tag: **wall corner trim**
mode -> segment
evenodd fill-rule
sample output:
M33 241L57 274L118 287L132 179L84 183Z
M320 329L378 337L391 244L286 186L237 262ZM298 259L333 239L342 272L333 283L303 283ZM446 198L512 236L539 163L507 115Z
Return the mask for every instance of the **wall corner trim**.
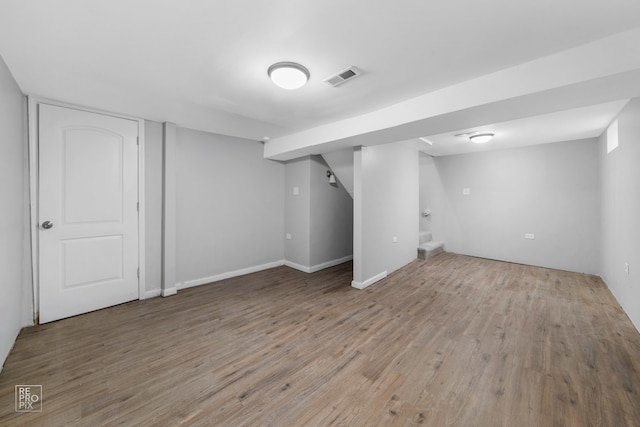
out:
M163 122L163 152L162 156L163 166L162 207L162 244L161 248L162 258L161 283L162 295L166 296L175 294L176 273L177 268L176 265L177 216L176 211L177 207L176 196L176 156L177 144L176 127L175 123Z
M384 271L368 279L363 282L352 281L351 286L357 289L361 290L387 277L387 271Z
M166 288L162 289L161 294L164 297L168 297L174 295L178 294L177 293L178 288L177 287L173 287L171 288Z

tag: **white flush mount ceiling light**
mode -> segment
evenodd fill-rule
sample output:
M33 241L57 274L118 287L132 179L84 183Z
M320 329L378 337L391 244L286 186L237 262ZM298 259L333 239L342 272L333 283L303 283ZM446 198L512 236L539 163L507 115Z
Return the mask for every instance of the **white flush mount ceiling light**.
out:
M472 142L480 144L485 143L489 141L494 137L494 133L480 133L469 136L469 138Z
M298 89L306 84L310 76L309 70L302 65L292 62L280 62L270 66L268 69L268 74L272 81L278 86L284 89L291 90Z

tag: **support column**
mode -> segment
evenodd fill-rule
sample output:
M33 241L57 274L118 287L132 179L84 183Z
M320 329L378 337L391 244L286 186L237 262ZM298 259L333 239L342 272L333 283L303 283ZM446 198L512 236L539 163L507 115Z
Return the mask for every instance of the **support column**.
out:
M162 296L165 297L177 294L176 267L176 153L176 127L175 123L163 122L163 181L162 244Z

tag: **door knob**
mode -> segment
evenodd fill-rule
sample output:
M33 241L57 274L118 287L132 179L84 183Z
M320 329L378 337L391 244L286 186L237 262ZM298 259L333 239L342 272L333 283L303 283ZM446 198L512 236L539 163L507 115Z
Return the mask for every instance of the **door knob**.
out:
M53 223L50 221L44 221L41 225L43 229L51 229L53 227Z

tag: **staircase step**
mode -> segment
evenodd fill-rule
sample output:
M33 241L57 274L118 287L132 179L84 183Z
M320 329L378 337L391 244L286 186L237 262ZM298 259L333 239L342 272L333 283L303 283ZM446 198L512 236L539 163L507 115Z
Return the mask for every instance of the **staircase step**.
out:
M418 259L427 259L436 255L440 253L444 252L444 242L430 241L425 243L421 243L418 249Z
M419 244L421 245L424 243L431 242L432 240L432 233L430 232L420 232L419 235Z

